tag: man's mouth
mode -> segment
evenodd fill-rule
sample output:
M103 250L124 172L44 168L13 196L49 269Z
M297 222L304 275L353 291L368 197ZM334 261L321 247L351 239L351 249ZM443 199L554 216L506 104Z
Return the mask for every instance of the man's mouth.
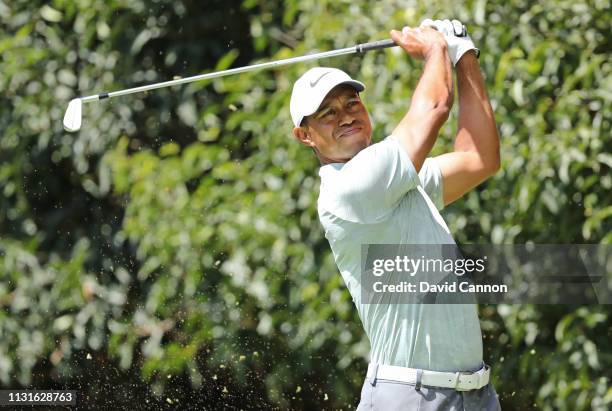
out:
M338 135L338 138L347 137L355 134L361 131L363 127L357 126L356 127L352 127L344 131Z

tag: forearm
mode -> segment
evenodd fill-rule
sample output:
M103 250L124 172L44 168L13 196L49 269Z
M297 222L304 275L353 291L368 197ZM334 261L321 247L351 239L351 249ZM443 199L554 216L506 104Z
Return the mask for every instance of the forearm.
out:
M437 47L432 49L431 53L426 58L423 73L413 94L410 111L420 112L427 112L438 108L448 113L452 107L453 95L452 70L446 47Z
M445 46L434 47L426 57L423 73L414 92L409 110L394 132L394 134L402 136L401 140L415 167L418 172L432 148L438 135L440 128L447 118L452 105L453 95L452 70L449 57Z
M459 110L458 131L454 145L454 150L464 152L468 151L477 153L482 167L493 172L497 171L500 162L499 147L499 138L492 108L486 92L486 86L476 56L474 52L467 52L459 61L457 65L457 75L459 99Z

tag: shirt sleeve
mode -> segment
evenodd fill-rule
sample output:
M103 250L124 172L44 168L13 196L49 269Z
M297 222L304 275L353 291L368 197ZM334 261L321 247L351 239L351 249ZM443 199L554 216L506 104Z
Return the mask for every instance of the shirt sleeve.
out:
M433 202L439 211L444 208L443 191L443 179L440 167L435 158L431 157L426 159L418 175L422 187Z
M361 223L376 223L385 220L397 206L402 198L409 191L416 188L419 183L418 175L407 153L393 135L384 140L365 148L343 166L334 182L334 188L330 187L334 193L334 210L338 216L349 221Z

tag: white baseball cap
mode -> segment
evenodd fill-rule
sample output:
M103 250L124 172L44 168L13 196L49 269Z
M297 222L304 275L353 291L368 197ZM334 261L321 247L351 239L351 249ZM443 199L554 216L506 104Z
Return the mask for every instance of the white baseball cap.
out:
M333 88L340 84L348 84L352 86L359 92L365 90L365 85L358 81L354 80L346 73L340 69L325 67L315 67L304 73L294 84L290 104L290 110L292 119L295 126L299 127L304 117L315 113L326 96Z

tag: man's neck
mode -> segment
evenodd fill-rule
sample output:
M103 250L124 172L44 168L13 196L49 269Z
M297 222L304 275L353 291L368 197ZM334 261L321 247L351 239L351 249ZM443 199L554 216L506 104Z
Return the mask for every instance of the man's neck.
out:
M349 161L351 159L335 159L327 157L322 155L315 149L314 151L318 158L322 166L325 165L335 163L345 163Z

